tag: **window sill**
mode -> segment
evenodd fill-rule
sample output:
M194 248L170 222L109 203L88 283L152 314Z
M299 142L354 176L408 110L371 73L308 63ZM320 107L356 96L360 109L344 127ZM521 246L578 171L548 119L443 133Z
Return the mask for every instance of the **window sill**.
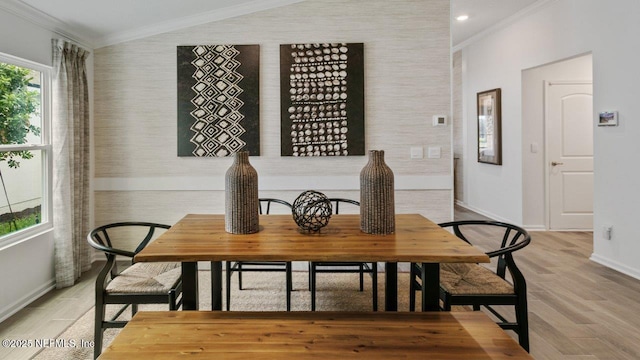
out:
M47 222L42 224L37 225L21 230L17 231L14 233L7 235L0 240L0 251L2 251L9 248L28 241L52 231L53 229L51 222Z

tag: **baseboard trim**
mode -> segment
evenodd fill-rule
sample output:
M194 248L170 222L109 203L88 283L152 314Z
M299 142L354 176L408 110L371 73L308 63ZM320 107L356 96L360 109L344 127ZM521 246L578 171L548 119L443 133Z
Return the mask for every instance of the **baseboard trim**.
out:
M0 310L0 322L2 322L16 313L26 307L34 301L55 288L55 279L51 279L46 283L42 285L38 288L6 307Z
M511 223L512 221L510 220L483 210L478 208L476 208L465 203L463 203L456 201L456 205L457 205L466 209L472 211L481 215L487 217L496 221Z
M635 269L620 263L593 253L591 254L590 260L606 267L617 271L624 274L632 277L636 279L640 280L640 269Z
M531 232L532 231L548 231L548 229L543 225L523 225L522 227L526 230Z

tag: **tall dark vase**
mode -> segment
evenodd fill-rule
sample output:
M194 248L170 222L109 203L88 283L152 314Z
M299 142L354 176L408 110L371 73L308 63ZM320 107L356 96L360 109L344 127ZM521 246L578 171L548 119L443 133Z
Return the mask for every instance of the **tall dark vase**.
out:
M258 190L258 176L256 171L249 162L248 151L236 152L234 162L227 171L225 177L225 230L230 233L237 234L248 234L258 232L259 228L259 220L258 213L259 209Z
M373 234L390 234L395 232L395 212L394 189L394 174L384 161L384 150L369 150L369 161L361 171L360 176L360 208L361 230L366 233Z

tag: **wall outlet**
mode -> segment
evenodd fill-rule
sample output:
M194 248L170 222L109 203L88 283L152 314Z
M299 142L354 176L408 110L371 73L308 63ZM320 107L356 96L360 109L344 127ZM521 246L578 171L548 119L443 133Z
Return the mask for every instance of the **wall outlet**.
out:
M603 238L606 240L611 240L612 236L612 226L608 225L604 225L606 226L603 226Z
M421 147L411 147L410 150L410 158L413 159L423 159L424 155L423 154L423 147L419 146Z
M428 150L428 158L432 158L432 159L441 157L441 147L435 146L433 147L429 147Z

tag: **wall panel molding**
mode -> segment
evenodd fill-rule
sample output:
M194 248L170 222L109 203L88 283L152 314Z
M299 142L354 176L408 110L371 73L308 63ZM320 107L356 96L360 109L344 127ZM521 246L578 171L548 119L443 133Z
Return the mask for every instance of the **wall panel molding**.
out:
M110 177L95 178L93 182L95 191L222 191L226 188L224 176L184 176L182 177L138 177L134 178ZM279 191L315 189L319 191L326 190L360 190L359 177L353 176L259 176L259 187L261 191ZM405 176L395 176L395 187L397 191L408 190L452 190L452 176Z

